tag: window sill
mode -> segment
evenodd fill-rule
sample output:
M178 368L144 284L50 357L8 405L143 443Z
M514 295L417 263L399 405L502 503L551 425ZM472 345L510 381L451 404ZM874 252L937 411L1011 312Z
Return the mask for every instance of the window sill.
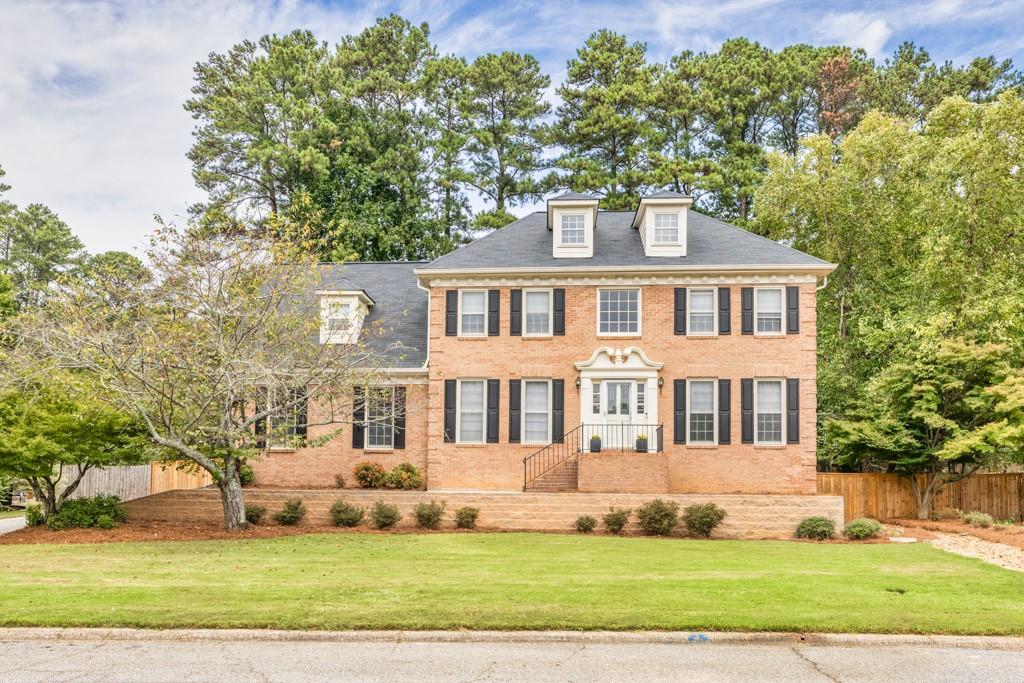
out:
M688 449L706 450L711 449L718 449L720 444L714 443L688 443L684 445Z
M718 337L720 335L717 333L687 333L684 335L688 338L699 339L713 339Z
M782 443L775 444L763 443L758 444L754 444L755 450L778 450L785 449L788 444Z
M457 448L483 448L488 446L490 444L484 443L473 443L457 442L453 444Z
M600 333L600 332L596 335L600 338L608 338L631 339L643 339L642 335L639 333Z
M784 338L788 335L784 332L774 333L756 332L752 335L757 338L768 339L779 339Z
M374 447L366 447L363 449L366 453L385 454L394 453L394 448Z
M540 341L549 340L553 338L553 334L536 335L538 334L528 335L522 335L522 339L526 341Z
M459 341L485 341L488 339L488 335L481 335L465 336L461 335L455 338Z

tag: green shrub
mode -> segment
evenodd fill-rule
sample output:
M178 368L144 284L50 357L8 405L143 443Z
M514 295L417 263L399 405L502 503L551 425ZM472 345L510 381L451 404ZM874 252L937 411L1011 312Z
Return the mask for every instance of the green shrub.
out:
M296 525L304 519L307 511L301 498L294 498L287 501L281 511L274 515L274 521L282 525L291 526Z
M445 508L445 502L439 503L433 500L430 502L421 502L414 507L414 514L418 526L422 528L431 529L436 529L440 526Z
M638 518L641 529L649 535L656 535L663 536L671 534L679 520L679 507L677 503L660 499L655 499L639 507L637 511Z
M991 515L977 511L970 511L972 512L963 513L961 517L963 521L969 525L984 528L989 528L995 523Z
M345 489L345 482L344 478L342 474L338 473L339 474L335 474L334 479L336 488L341 489Z
M590 533L597 527L597 521L594 517L587 515L578 517L575 521L574 526L577 531L581 533Z
M255 505L245 505L245 518L248 523L254 525L259 525L264 517L267 510L265 506L253 504Z
M851 540L863 540L876 537L881 532L882 526L878 521L868 518L859 518L850 521L846 526L843 533Z
M603 516L603 521L606 529L612 533L616 534L620 534L623 530L628 522L631 509L621 509L617 510L611 507L610 511Z
M112 530L118 526L117 522L109 515L103 514L98 517L96 523L96 527L106 530Z
M239 467L239 476L240 482L243 487L250 486L254 480L254 468L250 465L246 464Z
M47 527L55 531L60 531L73 528L90 528L98 526L99 517L108 516L116 525L127 519L117 496L98 495L91 498L73 499L65 501L57 513L49 516L46 520Z
M346 527L354 527L358 525L363 521L365 515L364 508L339 500L332 505L329 512L332 522L335 526Z
M828 518L820 516L812 516L801 521L796 530L796 537L801 538L817 540L827 540L833 538L835 534L835 525L834 521Z
M26 507L25 514L26 525L30 527L42 526L45 522L45 518L41 504L31 504Z
M375 527L382 530L394 527L402 518L397 506L380 501L376 501L370 510L370 517Z
M385 475L385 486L390 489L413 490L421 488L424 482L424 478L422 472L416 467L410 463L406 462L397 465L389 472Z
M384 486L386 474L384 469L380 464L372 462L363 462L357 464L353 469L353 473L354 477L361 488L380 488Z
M727 514L725 510L713 503L699 504L686 507L683 512L683 520L689 534L706 538L710 538L712 531L723 521Z
M479 508L468 506L459 508L455 512L455 522L456 528L463 529L475 529L479 512Z

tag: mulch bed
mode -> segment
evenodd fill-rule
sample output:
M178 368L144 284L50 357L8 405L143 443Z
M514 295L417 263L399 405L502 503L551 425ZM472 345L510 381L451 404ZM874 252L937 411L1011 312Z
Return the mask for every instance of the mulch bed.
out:
M72 529L56 532L43 527L28 528L0 536L0 545L33 544L67 544L163 541L228 540L270 538L319 533L383 533L367 529L344 529L332 526L301 525L292 527L276 525L254 526L242 531L228 532L218 525L147 522L143 523L126 523L113 530L89 529Z
M959 520L936 520L898 519L887 522L887 524L903 527L907 532L907 536L915 536L922 539L930 538L929 531L953 534L967 534L986 541L1001 543L1024 549L1024 526L1018 524L1003 529L978 527L969 525ZM928 536L920 535L922 532Z

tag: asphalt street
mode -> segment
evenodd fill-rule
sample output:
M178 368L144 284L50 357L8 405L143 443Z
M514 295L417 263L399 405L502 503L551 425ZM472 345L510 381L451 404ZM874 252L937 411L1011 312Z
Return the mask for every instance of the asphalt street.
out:
M0 519L0 535L22 529L25 525L25 517L14 517L12 518L8 518Z

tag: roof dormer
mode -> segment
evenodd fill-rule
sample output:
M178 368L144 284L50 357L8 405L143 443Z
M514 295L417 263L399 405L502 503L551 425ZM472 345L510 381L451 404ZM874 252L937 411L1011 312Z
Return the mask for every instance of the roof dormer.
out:
M594 248L594 233L598 212L599 200L580 193L568 192L547 201L547 227L552 233L552 254L554 258L588 258L593 256Z
M663 256L679 257L687 255L687 222L688 210L692 203L692 198L684 194L668 191L663 191L642 198L633 219L633 228L639 230L646 256L654 257Z
M374 302L363 290L320 290L320 340L321 344L355 344L359 339L363 322Z

